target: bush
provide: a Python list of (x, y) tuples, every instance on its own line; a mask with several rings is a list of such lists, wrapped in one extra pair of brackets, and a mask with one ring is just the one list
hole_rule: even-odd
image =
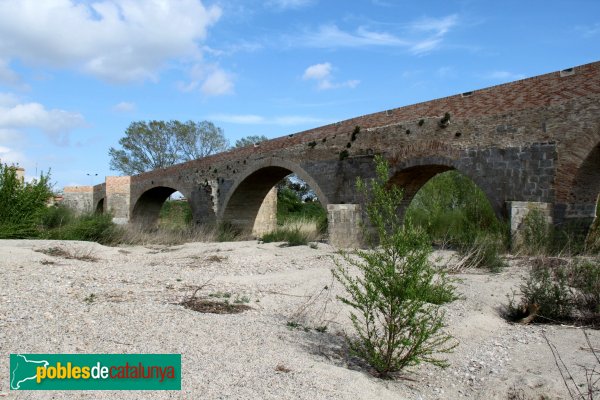
[(15, 168), (4, 164), (0, 164), (0, 238), (19, 238), (34, 237), (38, 235), (37, 226), (40, 217), (45, 210), (48, 200), (51, 198), (52, 194), (49, 182), (49, 174), (46, 175), (42, 174), (39, 179), (34, 180), (29, 183), (21, 181), (17, 176)]
[(463, 257), (462, 263), (464, 267), (475, 268), (487, 268), (493, 272), (498, 272), (507, 265), (500, 256), (500, 254), (505, 248), (502, 242), (502, 238), (497, 235), (479, 232), (471, 244), (465, 244), (459, 249)]
[(444, 332), (444, 314), (439, 304), (455, 299), (454, 288), (444, 274), (438, 275), (428, 259), (432, 250), (429, 238), (424, 231), (411, 224), (402, 225), (397, 209), (402, 197), (402, 191), (394, 186), (387, 188), (388, 174), (388, 164), (379, 156), (375, 158), (377, 177), (368, 183), (358, 180), (357, 188), (366, 198), (366, 214), (371, 227), (363, 229), (368, 242), (379, 245), (372, 250), (357, 250), (354, 254), (342, 253), (346, 263), (358, 270), (358, 276), (338, 261), (332, 271), (334, 276), (345, 287), (346, 295), (338, 298), (353, 309), (350, 317), (358, 338), (348, 338), (350, 348), (355, 355), (363, 359), (376, 370), (380, 377), (389, 378), (391, 373), (399, 371), (406, 367), (426, 362), (442, 367), (447, 365), (447, 361), (435, 355), (450, 352), (456, 345), (451, 343), (453, 338)]
[(534, 260), (528, 276), (520, 288), (521, 300), (519, 304), (514, 301), (514, 297), (509, 299), (509, 303), (507, 307), (507, 317), (512, 320), (518, 320), (534, 312), (530, 319), (535, 319), (540, 322), (548, 322), (555, 323), (572, 322), (600, 327), (600, 259), (578, 259), (570, 261), (558, 258), (539, 257)]
[(593, 254), (594, 246), (586, 243), (586, 235), (587, 228), (582, 222), (576, 221), (570, 221), (559, 226), (555, 226), (548, 222), (545, 215), (539, 210), (535, 209), (530, 211), (524, 219), (521, 228), (521, 241), (515, 245), (515, 249), (521, 253), (527, 255), (541, 256), (576, 255), (582, 254), (587, 251)]
[(63, 205), (62, 205), (48, 207), (42, 214), (40, 220), (42, 229), (57, 229), (69, 224), (72, 223), (75, 218), (74, 212), (69, 208)]
[(91, 241), (103, 244), (114, 244), (120, 242), (123, 234), (120, 228), (112, 222), (112, 216), (109, 214), (101, 214), (93, 213), (74, 217), (68, 224), (51, 229), (47, 231), (46, 236), (51, 239)]
[(525, 217), (520, 228), (522, 238), (522, 242), (518, 244), (517, 249), (522, 253), (529, 255), (546, 255), (550, 254), (552, 238), (551, 226), (547, 220), (546, 216), (539, 209), (532, 209)]

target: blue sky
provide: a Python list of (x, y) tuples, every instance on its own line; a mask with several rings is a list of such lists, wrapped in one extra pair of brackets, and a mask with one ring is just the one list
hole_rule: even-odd
[(209, 120), (222, 127), (231, 142), (248, 135), (265, 135), (272, 138), (357, 116), (524, 78), (600, 60), (600, 0), (409, 1), (375, 0), (352, 1), (322, 0), (242, 0), (224, 1), (174, 0), (0, 0), (0, 161), (22, 165), (29, 176), (50, 169), (57, 189), (65, 185), (100, 183), (105, 175), (119, 175), (109, 169), (108, 148), (116, 146), (130, 122), (142, 120)]

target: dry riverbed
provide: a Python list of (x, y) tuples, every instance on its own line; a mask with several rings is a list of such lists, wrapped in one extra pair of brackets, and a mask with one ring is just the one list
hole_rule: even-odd
[[(0, 240), (0, 397), (27, 399), (97, 398), (276, 399), (535, 399), (569, 399), (545, 336), (554, 344), (574, 376), (583, 383), (584, 375), (580, 365), (593, 367), (593, 355), (587, 350), (582, 330), (566, 326), (512, 325), (501, 318), (499, 311), (512, 289), (517, 289), (527, 268), (524, 260), (511, 259), (511, 267), (498, 274), (475, 271), (459, 274), (458, 290), (463, 298), (445, 306), (450, 330), (460, 345), (448, 356), (451, 366), (443, 370), (424, 364), (405, 372), (401, 380), (383, 381), (374, 377), (361, 364), (347, 355), (342, 333), (351, 331), (346, 311), (335, 298), (342, 288), (330, 277), (335, 253), (328, 245), (289, 247), (252, 241), (229, 243), (196, 243), (170, 247), (105, 247), (94, 243), (48, 241)], [(182, 392), (22, 392), (9, 390), (9, 353), (180, 353), (182, 357)], [(252, 308), (239, 314), (200, 313), (180, 305), (199, 287), (197, 298), (246, 305)], [(600, 332), (589, 331), (594, 348), (600, 347)]]

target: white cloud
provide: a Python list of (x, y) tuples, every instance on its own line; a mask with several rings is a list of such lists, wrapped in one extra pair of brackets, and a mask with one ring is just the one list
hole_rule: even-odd
[(217, 69), (209, 73), (209, 74), (202, 85), (200, 89), (203, 94), (210, 96), (216, 96), (220, 95), (231, 94), (234, 86), (232, 76), (221, 69)]
[(134, 111), (136, 107), (135, 103), (131, 102), (127, 102), (123, 101), (113, 106), (113, 111), (127, 113), (125, 112), (130, 112)]
[(0, 107), (5, 106), (3, 107), (8, 107), (13, 106), (19, 103), (19, 98), (15, 95), (11, 93), (1, 93), (0, 91)]
[[(74, 129), (85, 126), (85, 122), (84, 118), (81, 114), (58, 109), (46, 109), (42, 104), (31, 102), (30, 103), (8, 104), (0, 105), (0, 131), (14, 132), (16, 130), (27, 128), (36, 128), (42, 130), (52, 142), (61, 145), (67, 144), (69, 139), (69, 132)], [(3, 95), (10, 99), (10, 97), (5, 94)]]
[(322, 119), (306, 116), (285, 116), (267, 117), (251, 114), (217, 114), (209, 117), (208, 119), (227, 123), (249, 125), (272, 125), (289, 126), (306, 124), (311, 123), (315, 124), (328, 122)]
[(301, 44), (309, 47), (324, 48), (347, 47), (385, 46), (408, 46), (410, 43), (391, 34), (371, 31), (363, 27), (359, 27), (355, 33), (346, 32), (342, 30), (335, 25), (323, 25), (315, 32), (306, 33), (300, 40)]
[(205, 39), (209, 27), (217, 22), (222, 10), (216, 6), (206, 7), (198, 0), (102, 0), (95, 2), (82, 2), (74, 0), (22, 0), (18, 1), (0, 0), (0, 52), (6, 59), (19, 59), (30, 64), (79, 69), (108, 81), (125, 81), (154, 79), (167, 60), (194, 57), (198, 57), (200, 53), (198, 42)]
[(27, 160), (24, 154), (11, 148), (3, 146), (0, 146), (0, 163), (4, 164), (13, 165), (23, 165)]
[(214, 64), (205, 65), (203, 64), (196, 64), (189, 71), (190, 78), (188, 82), (179, 82), (178, 86), (181, 91), (186, 92), (190, 92), (196, 90), (200, 90), (205, 96), (216, 96), (230, 94), (234, 92), (234, 79), (233, 75), (221, 69), (218, 65)]
[(329, 62), (326, 63), (316, 64), (308, 67), (305, 71), (303, 77), (304, 80), (313, 79), (320, 80), (328, 78), (331, 74), (332, 66)]
[(458, 16), (454, 14), (440, 18), (423, 18), (401, 26), (401, 34), (374, 30), (365, 26), (359, 26), (353, 31), (342, 30), (336, 24), (322, 25), (315, 31), (308, 31), (303, 34), (288, 38), (289, 45), (296, 46), (302, 46), (318, 48), (339, 48), (344, 47), (349, 48), (372, 47), (376, 46), (385, 47), (397, 47), (404, 48), (414, 54), (422, 54), (439, 48), (444, 38), (459, 21)]
[(350, 80), (340, 83), (336, 83), (332, 82), (332, 65), (328, 62), (325, 63), (317, 64), (307, 67), (303, 75), (303, 80), (313, 80), (317, 81), (317, 87), (321, 90), (325, 90), (345, 87), (354, 88), (361, 82), (358, 80)]
[(315, 0), (268, 0), (265, 4), (266, 7), (273, 7), (277, 9), (296, 9), (304, 7), (312, 4)]

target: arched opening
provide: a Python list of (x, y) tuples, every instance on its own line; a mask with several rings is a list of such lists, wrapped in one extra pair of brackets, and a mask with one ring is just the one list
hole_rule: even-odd
[(165, 203), (177, 190), (170, 187), (159, 186), (148, 190), (140, 196), (135, 205), (132, 212), (131, 221), (135, 224), (144, 227), (153, 227), (157, 226), (161, 212)]
[(572, 195), (572, 214), (569, 221), (565, 222), (565, 229), (579, 231), (587, 236), (585, 242), (586, 246), (589, 251), (600, 251), (600, 144), (597, 144), (590, 152), (578, 170), (574, 184)]
[(590, 152), (578, 169), (571, 195), (573, 205), (572, 210), (572, 216), (576, 218), (592, 219), (596, 216), (597, 210), (598, 197), (600, 192), (600, 144), (597, 144)]
[(326, 213), (320, 199), (309, 185), (301, 179), (293, 174), (292, 170), (278, 166), (266, 166), (251, 173), (242, 180), (235, 189), (226, 204), (222, 216), (222, 221), (236, 231), (258, 237), (275, 230), (283, 223), (302, 220), (307, 223), (314, 223), (315, 229), (320, 230), (327, 224), (322, 222), (326, 217)]
[(450, 167), (437, 165), (429, 165), (410, 168), (400, 172), (393, 178), (392, 182), (404, 188), (405, 194), (403, 201), (405, 208), (405, 222), (421, 227), (426, 230), (435, 244), (446, 245), (460, 249), (464, 249), (471, 246), (482, 237), (494, 238), (501, 245), (504, 241), (506, 233), (504, 225), (498, 219), (497, 214), (487, 196), (475, 182), (465, 175)]
[(100, 214), (104, 213), (104, 198), (103, 198), (98, 201), (98, 202), (95, 209), (95, 213)]
[(160, 209), (158, 221), (158, 227), (172, 230), (183, 229), (189, 227), (192, 221), (192, 211), (188, 199), (185, 198), (181, 192), (176, 191), (167, 198)]

